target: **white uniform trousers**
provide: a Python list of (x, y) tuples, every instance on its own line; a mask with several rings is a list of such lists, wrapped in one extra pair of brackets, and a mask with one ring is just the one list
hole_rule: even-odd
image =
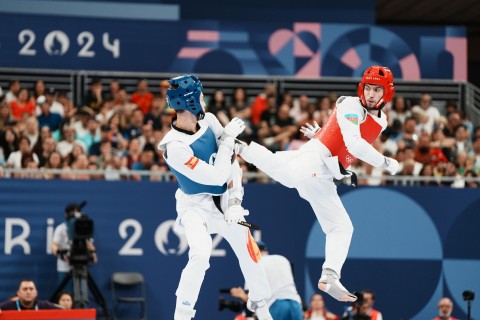
[(224, 216), (219, 212), (215, 214), (199, 207), (193, 207), (184, 211), (181, 215), (180, 221), (183, 227), (189, 246), (189, 260), (182, 272), (181, 278), (176, 293), (178, 300), (184, 301), (188, 301), (192, 309), (197, 301), (206, 270), (209, 268), (209, 261), (212, 248), (212, 238), (210, 234), (215, 233), (221, 234), (229, 244), (234, 252), (237, 258), (246, 283), (250, 289), (249, 296), (252, 301), (259, 301), (270, 297), (271, 291), (268, 283), (263, 265), (252, 258), (249, 252), (249, 245), (251, 252), (256, 243), (252, 248), (252, 243), (253, 239), (248, 228), (237, 224), (228, 225), (224, 220)]
[(241, 154), (245, 161), (249, 162), (280, 183), (291, 188), (296, 188), (302, 198), (309, 202), (326, 236), (325, 259), (323, 268), (332, 269), (341, 277), (341, 270), (347, 256), (353, 232), (353, 226), (337, 192), (337, 188), (333, 180), (333, 176), (322, 159), (322, 150), (318, 141), (310, 141), (297, 151), (283, 151), (274, 153), (259, 144), (251, 143)]

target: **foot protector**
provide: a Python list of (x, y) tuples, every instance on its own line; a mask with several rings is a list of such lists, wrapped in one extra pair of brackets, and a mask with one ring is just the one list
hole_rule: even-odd
[(318, 283), (318, 288), (328, 294), (334, 298), (339, 301), (346, 302), (353, 302), (357, 300), (357, 296), (354, 295), (347, 290), (340, 282), (336, 273), (330, 270), (326, 270), (322, 275)]

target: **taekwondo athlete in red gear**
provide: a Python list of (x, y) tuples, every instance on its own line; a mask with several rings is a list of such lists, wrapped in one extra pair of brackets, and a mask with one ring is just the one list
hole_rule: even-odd
[(318, 125), (302, 127), (301, 131), (311, 139), (298, 150), (273, 153), (264, 147), (254, 142), (241, 147), (240, 154), (246, 162), (251, 163), (271, 177), (289, 188), (296, 188), (300, 196), (310, 203), (326, 237), (325, 260), (322, 273), (318, 283), (318, 287), (339, 301), (352, 302), (358, 298), (348, 291), (340, 282), (341, 270), (347, 256), (353, 232), (352, 223), (338, 195), (334, 179), (342, 179), (352, 174), (346, 171), (357, 157), (375, 167), (383, 167), (393, 175), (398, 171), (398, 162), (394, 159), (385, 157), (371, 145), (387, 125), (386, 115), (381, 110), (387, 102), (391, 101), (395, 92), (392, 73), (387, 67), (373, 66), (366, 70), (358, 87), (358, 97), (340, 97), (336, 103), (336, 107), (321, 129)]
[(175, 231), (185, 234), (189, 247), (189, 260), (182, 272), (181, 277), (176, 293), (177, 299), (174, 320), (191, 320), (196, 314), (194, 307), (198, 298), (205, 273), (209, 266), (209, 261), (212, 248), (212, 239), (211, 234), (218, 233), (229, 243), (239, 261), (241, 270), (250, 289), (250, 298), (249, 305), (261, 320), (272, 320), (266, 301), (270, 296), (271, 292), (263, 266), (260, 262), (260, 251), (248, 228), (237, 224), (249, 213), (241, 205), (243, 197), (243, 188), (241, 184), (242, 172), (234, 153), (235, 144), (234, 139), (246, 128), (242, 119), (234, 118), (224, 128), (213, 114), (205, 112), (205, 103), (203, 99), (203, 88), (199, 79), (192, 75), (184, 75), (169, 80), (170, 87), (167, 91), (168, 105), (177, 112), (177, 117), (173, 120), (171, 129), (158, 145), (168, 166), (177, 179), (179, 187), (175, 193), (177, 213)]

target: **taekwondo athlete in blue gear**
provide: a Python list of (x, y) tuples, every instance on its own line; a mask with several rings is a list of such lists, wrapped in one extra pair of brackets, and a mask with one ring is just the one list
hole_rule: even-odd
[(249, 229), (238, 224), (249, 213), (241, 205), (243, 198), (243, 188), (241, 184), (242, 171), (235, 156), (235, 138), (244, 130), (245, 124), (241, 119), (235, 118), (224, 128), (213, 114), (205, 112), (205, 104), (203, 98), (203, 88), (199, 79), (192, 75), (184, 75), (169, 80), (170, 87), (167, 91), (167, 100), (170, 107), (176, 110), (177, 116), (172, 123), (172, 128), (159, 143), (158, 148), (163, 151), (165, 161), (177, 179), (179, 187), (175, 193), (177, 213), (175, 228), (176, 232), (185, 234), (189, 247), (189, 261), (183, 270), (176, 293), (177, 299), (174, 320), (190, 320), (196, 315), (195, 307), (209, 262), (212, 246), (212, 234), (217, 233), (223, 236), (230, 245), (238, 259), (243, 276), (250, 289), (250, 304), (261, 320), (272, 320), (266, 301), (270, 296), (271, 292), (263, 266), (260, 262), (260, 253), (257, 245), (250, 233)]

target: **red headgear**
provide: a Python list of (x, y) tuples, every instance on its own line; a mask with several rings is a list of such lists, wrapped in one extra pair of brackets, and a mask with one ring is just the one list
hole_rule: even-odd
[(372, 84), (382, 86), (384, 90), (383, 98), (372, 108), (366, 108), (369, 109), (373, 109), (380, 110), (384, 107), (385, 103), (392, 101), (395, 91), (393, 83), (393, 75), (390, 69), (386, 67), (378, 66), (372, 66), (365, 71), (361, 81), (358, 86), (358, 96), (360, 97), (362, 105), (365, 107), (367, 105), (364, 94), (364, 90), (365, 84)]

